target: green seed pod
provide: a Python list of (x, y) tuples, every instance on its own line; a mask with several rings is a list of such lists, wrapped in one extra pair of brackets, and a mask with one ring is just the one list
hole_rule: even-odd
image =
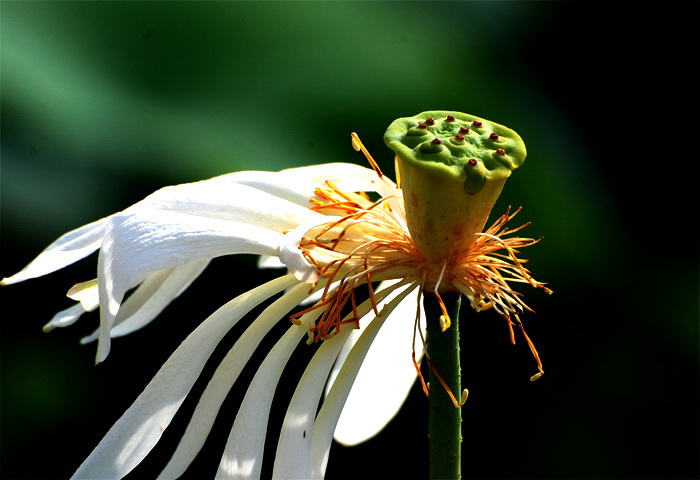
[(385, 142), (396, 154), (398, 173), (406, 207), (408, 227), (417, 246), (428, 260), (438, 263), (448, 259), (454, 248), (475, 233), (481, 232), (506, 180), (514, 169), (523, 164), (526, 154), (525, 145), (517, 133), (501, 125), (465, 113), (442, 111), (428, 111), (415, 116), (397, 119), (389, 127), (384, 137)]

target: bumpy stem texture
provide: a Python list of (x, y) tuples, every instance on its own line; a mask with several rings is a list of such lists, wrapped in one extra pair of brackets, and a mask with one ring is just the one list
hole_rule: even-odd
[[(442, 332), (440, 318), (442, 311), (435, 295), (426, 294), (424, 302), (427, 322), (427, 349), (429, 361), (431, 365), (429, 377), (429, 434), (430, 476), (431, 480), (444, 479), (461, 479), (461, 462), (462, 426), (461, 408), (456, 408), (445, 387), (447, 386), (459, 402), (462, 393), (459, 338), (459, 318), (460, 296), (456, 294), (446, 294), (442, 296), (451, 320), (451, 325), (446, 331)], [(444, 387), (438, 376), (444, 381)]]

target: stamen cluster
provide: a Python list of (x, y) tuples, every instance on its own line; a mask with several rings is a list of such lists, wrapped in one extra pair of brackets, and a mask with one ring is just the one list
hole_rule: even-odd
[[(377, 301), (372, 284), (377, 281), (397, 279), (403, 280), (392, 288), (411, 283), (419, 284), (422, 292), (433, 292), (439, 296), (440, 292), (459, 291), (467, 297), (476, 312), (492, 308), (508, 322), (511, 340), (515, 344), (514, 324), (520, 328), (542, 372), (542, 364), (533, 343), (526, 334), (519, 316), (525, 310), (532, 311), (522, 299), (522, 294), (512, 289), (509, 282), (524, 283), (551, 293), (544, 283), (534, 280), (525, 266), (527, 260), (518, 259), (519, 249), (536, 244), (540, 240), (508, 236), (530, 225), (529, 223), (511, 229), (505, 225), (520, 212), (520, 208), (511, 213), (510, 209), (485, 231), (466, 238), (453, 249), (450, 257), (441, 264), (427, 262), (413, 243), (402, 213), (392, 208), (386, 197), (372, 203), (367, 195), (343, 192), (330, 182), (326, 182), (325, 186), (316, 188), (312, 209), (339, 218), (326, 224), (313, 228), (305, 234), (299, 245), (304, 255), (315, 267), (325, 281), (320, 300), (313, 306), (291, 316), (295, 323), (305, 313), (322, 309), (321, 315), (309, 332), (311, 338), (315, 341), (326, 339), (348, 323), (359, 328), (356, 292), (361, 285), (367, 285), (372, 305), (377, 315)], [(444, 328), (449, 328), (450, 319), (446, 316)]]
[[(293, 315), (290, 319), (297, 324), (306, 313), (315, 312), (320, 315), (309, 331), (310, 341), (322, 340), (337, 333), (342, 325), (351, 324), (357, 328), (361, 317), (356, 296), (357, 288), (367, 284), (371, 306), (378, 316), (378, 302), (393, 290), (411, 284), (419, 286), (419, 292), (435, 294), (444, 312), (440, 320), (443, 331), (450, 327), (450, 318), (439, 294), (449, 292), (460, 292), (466, 296), (476, 311), (492, 308), (507, 321), (511, 340), (515, 344), (513, 326), (517, 325), (522, 332), (537, 362), (539, 372), (530, 379), (535, 380), (542, 375), (542, 364), (534, 345), (525, 332), (519, 315), (526, 310), (532, 311), (522, 299), (522, 295), (510, 286), (510, 282), (525, 283), (551, 293), (544, 283), (534, 280), (525, 265), (528, 261), (518, 258), (521, 248), (536, 244), (540, 240), (510, 236), (531, 224), (510, 228), (505, 225), (520, 212), (520, 208), (511, 213), (510, 209), (483, 232), (469, 233), (459, 239), (438, 261), (423, 254), (409, 231), (401, 188), (386, 178), (357, 137), (353, 134), (353, 146), (365, 154), (380, 179), (394, 193), (373, 202), (365, 193), (345, 192), (329, 181), (316, 188), (311, 209), (334, 219), (305, 232), (298, 246), (306, 260), (318, 271), (319, 279), (314, 286), (321, 288), (321, 298), (313, 306)], [(379, 294), (374, 290), (373, 283), (386, 280), (399, 280)]]
[[(393, 279), (407, 279), (409, 284), (414, 281), (424, 262), (420, 253), (416, 250), (405, 226), (405, 221), (390, 205), (386, 197), (374, 203), (365, 195), (343, 192), (330, 182), (316, 189), (316, 199), (312, 200), (312, 209), (327, 214), (343, 214), (341, 218), (313, 229), (306, 233), (299, 245), (307, 259), (312, 263), (327, 282), (320, 301), (312, 307), (294, 315), (292, 321), (310, 311), (320, 308), (325, 308), (315, 326), (310, 329), (314, 336), (314, 340), (325, 339), (343, 324), (352, 323), (358, 326), (360, 316), (357, 311), (356, 289), (366, 283), (374, 310), (378, 314), (372, 282)], [(343, 318), (343, 308), (349, 304), (352, 314)]]

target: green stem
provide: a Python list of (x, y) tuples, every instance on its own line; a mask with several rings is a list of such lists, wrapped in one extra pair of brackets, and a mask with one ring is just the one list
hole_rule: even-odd
[(429, 431), (430, 479), (461, 479), (461, 445), (462, 441), (461, 424), (461, 408), (456, 408), (452, 399), (438, 378), (438, 374), (459, 402), (462, 395), (459, 338), (459, 311), (461, 298), (457, 293), (441, 295), (451, 319), (451, 327), (442, 333), (440, 318), (442, 312), (436, 296), (426, 293), (424, 301), (427, 323), (427, 353), (431, 366), (429, 376)]

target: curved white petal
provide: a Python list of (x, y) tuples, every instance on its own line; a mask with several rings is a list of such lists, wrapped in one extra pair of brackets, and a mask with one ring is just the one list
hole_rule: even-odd
[(105, 229), (105, 234), (98, 261), (98, 280), (101, 318), (97, 362), (104, 360), (109, 352), (110, 332), (126, 291), (140, 282), (151, 272), (180, 266), (190, 262), (209, 259), (222, 255), (244, 253), (274, 255), (284, 235), (252, 225), (229, 221), (219, 220), (154, 209), (140, 208), (114, 215)]
[(300, 185), (305, 185), (304, 181), (310, 181), (313, 186), (324, 186), (326, 181), (330, 181), (342, 191), (351, 192), (376, 192), (386, 199), (390, 207), (405, 217), (405, 212), (401, 192), (397, 187), (395, 183), (386, 176), (380, 178), (375, 171), (355, 164), (336, 163), (295, 168), (279, 172), (288, 177), (288, 183), (298, 181)]
[[(414, 345), (414, 325), (419, 304), (417, 290), (413, 290), (390, 314), (370, 347), (344, 406), (334, 433), (334, 439), (345, 446), (354, 446), (371, 438), (381, 431), (393, 418), (402, 406), (417, 377), (417, 373), (412, 360), (412, 345), (418, 361), (421, 357), (423, 345), (420, 335), (416, 333)], [(343, 362), (338, 361), (334, 368), (334, 374), (329, 380), (327, 389), (330, 390), (337, 374)], [(424, 338), (425, 332), (425, 325), (423, 321), (420, 327)], [(348, 342), (343, 350), (352, 348), (352, 344)], [(424, 321), (424, 313), (420, 317)]]
[(100, 247), (105, 226), (110, 217), (106, 217), (69, 232), (65, 234), (51, 244), (21, 271), (14, 275), (3, 279), (0, 285), (8, 285), (51, 273), (75, 262), (87, 256), (95, 251)]
[(357, 374), (364, 361), (366, 355), (377, 334), (383, 325), (390, 312), (394, 310), (405, 298), (410, 293), (417, 287), (413, 285), (397, 294), (382, 310), (379, 315), (367, 326), (357, 342), (353, 347), (336, 378), (334, 384), (317, 416), (313, 429), (310, 457), (310, 478), (324, 478), (329, 453), (334, 431), (343, 408)]
[[(120, 307), (112, 327), (110, 334), (112, 338), (124, 336), (146, 326), (157, 316), (195, 280), (208, 265), (209, 260), (201, 260), (186, 264), (182, 266), (153, 272), (148, 277), (127, 299)], [(86, 344), (96, 340), (101, 329), (97, 328), (92, 334), (81, 339), (81, 344)], [(97, 283), (94, 284), (97, 290)]]
[(291, 168), (277, 172), (253, 171), (237, 172), (217, 177), (213, 180), (225, 182), (234, 182), (248, 185), (304, 206), (308, 205), (309, 198), (313, 197), (315, 188), (324, 185), (326, 181), (330, 181), (344, 191), (378, 191), (385, 188), (385, 182), (381, 181), (373, 170), (355, 164), (343, 163), (324, 164)]
[(79, 303), (74, 306), (57, 313), (43, 328), (43, 332), (48, 332), (57, 327), (63, 328), (74, 324), (84, 313), (94, 311), (99, 305), (99, 297), (97, 283), (97, 279), (79, 283), (75, 285), (68, 291), (67, 296)]
[[(316, 187), (330, 181), (345, 191), (377, 191), (384, 197), (396, 195), (395, 185), (386, 177), (380, 179), (374, 171), (354, 164), (332, 163), (288, 169), (278, 172), (250, 171), (233, 173), (198, 182), (166, 187), (128, 208), (124, 212), (145, 208), (151, 208), (258, 225), (280, 232), (293, 228), (304, 221), (315, 218), (319, 214), (307, 208)], [(0, 281), (0, 285), (8, 285), (47, 274), (71, 264), (85, 257), (100, 247), (104, 228), (111, 217), (106, 217), (67, 233), (54, 242), (21, 271)]]
[(284, 268), (285, 266), (279, 259), (277, 256), (264, 255), (259, 257), (257, 265), (259, 269), (278, 268)]
[(115, 424), (91, 454), (74, 474), (74, 479), (120, 479), (132, 470), (151, 450), (158, 441), (196, 380), (210, 355), (223, 336), (246, 314), (257, 305), (274, 295), (296, 284), (297, 280), (290, 274), (271, 281), (237, 297), (220, 308), (195, 329), (170, 357), (134, 403)]
[(258, 226), (279, 232), (295, 227), (300, 223), (322, 215), (296, 203), (247, 185), (235, 182), (222, 182), (220, 178), (162, 188), (128, 209), (153, 208), (215, 219), (254, 224)]
[[(253, 224), (280, 232), (296, 227), (299, 223), (321, 215), (307, 208), (309, 197), (313, 195), (313, 184), (302, 176), (295, 181), (304, 185), (304, 194), (295, 194), (295, 201), (290, 201), (283, 186), (290, 180), (279, 172), (238, 172), (208, 180), (162, 188), (124, 211), (145, 208), (152, 208), (232, 221)], [(66, 233), (50, 245), (21, 271), (0, 281), (0, 285), (8, 285), (51, 273), (84, 258), (100, 247), (104, 228), (111, 217), (106, 217)], [(244, 180), (258, 175), (277, 181), (250, 182), (253, 186), (236, 181), (237, 176)], [(275, 195), (276, 191), (283, 195)]]
[[(332, 366), (338, 363), (336, 359), (340, 351), (348, 345), (348, 338), (361, 331), (353, 328), (341, 328), (339, 332), (324, 341), (308, 365), (295, 390), (286, 413), (278, 443), (273, 474), (274, 478), (294, 479), (299, 478), (310, 478), (310, 450), (313, 433), (313, 424), (321, 396)], [(375, 293), (374, 298), (380, 312), (396, 294), (389, 286), (396, 286), (396, 292), (400, 292), (406, 285), (394, 281), (382, 283)], [(360, 325), (365, 325), (373, 320), (375, 316), (372, 300), (366, 300), (355, 309), (360, 317)]]
[(99, 306), (99, 291), (97, 282), (97, 278), (92, 280), (81, 282), (72, 286), (67, 293), (67, 296), (73, 300), (80, 302), (86, 311), (92, 311)]
[(342, 163), (327, 164), (301, 167), (293, 169), (283, 170), (281, 173), (308, 179), (315, 185), (324, 185), (326, 181), (330, 181), (340, 189), (344, 191), (354, 192), (365, 191), (374, 191), (379, 193), (383, 196), (387, 196), (394, 193), (391, 189), (387, 189), (387, 186), (391, 186), (395, 189), (394, 183), (386, 177), (380, 178), (374, 170), (354, 164)]
[[(192, 262), (178, 267), (165, 270), (164, 278), (156, 278), (149, 282), (150, 278), (143, 282), (135, 292), (131, 294), (121, 307), (115, 319), (111, 334), (112, 338), (126, 335), (141, 328), (149, 323), (158, 315), (194, 281), (203, 271), (209, 263), (209, 259)], [(159, 271), (151, 275), (155, 275), (164, 271)]]
[(310, 451), (313, 425), (319, 402), (331, 367), (349, 335), (357, 330), (349, 328), (343, 328), (339, 333), (324, 341), (308, 365), (293, 395), (282, 426), (275, 457), (273, 478), (294, 480), (308, 478), (310, 466)]
[(164, 479), (177, 478), (181, 476), (201, 449), (212, 427), (221, 406), (240, 373), (251, 357), (253, 353), (269, 330), (307, 295), (308, 286), (300, 283), (265, 309), (260, 315), (245, 331), (230, 350), (217, 368), (200, 399), (184, 434), (172, 458), (158, 477)]
[(60, 328), (69, 326), (75, 323), (79, 319), (82, 314), (86, 313), (86, 311), (81, 303), (77, 303), (77, 304), (59, 312), (41, 329), (45, 332), (48, 332), (58, 327)]
[(319, 225), (321, 225), (340, 217), (330, 216), (323, 216), (322, 219), (315, 219), (303, 223), (296, 228), (288, 232), (282, 239), (279, 246), (278, 258), (300, 281), (308, 283), (316, 283), (321, 276), (317, 269), (308, 261), (299, 246), (304, 235), (311, 229)]
[(270, 351), (256, 373), (248, 389), (234, 421), (216, 476), (217, 480), (228, 479), (258, 479), (260, 475), (269, 412), (273, 397), (282, 372), (294, 350), (305, 335), (310, 324), (321, 312), (318, 310), (302, 316), (300, 325), (292, 325)]

